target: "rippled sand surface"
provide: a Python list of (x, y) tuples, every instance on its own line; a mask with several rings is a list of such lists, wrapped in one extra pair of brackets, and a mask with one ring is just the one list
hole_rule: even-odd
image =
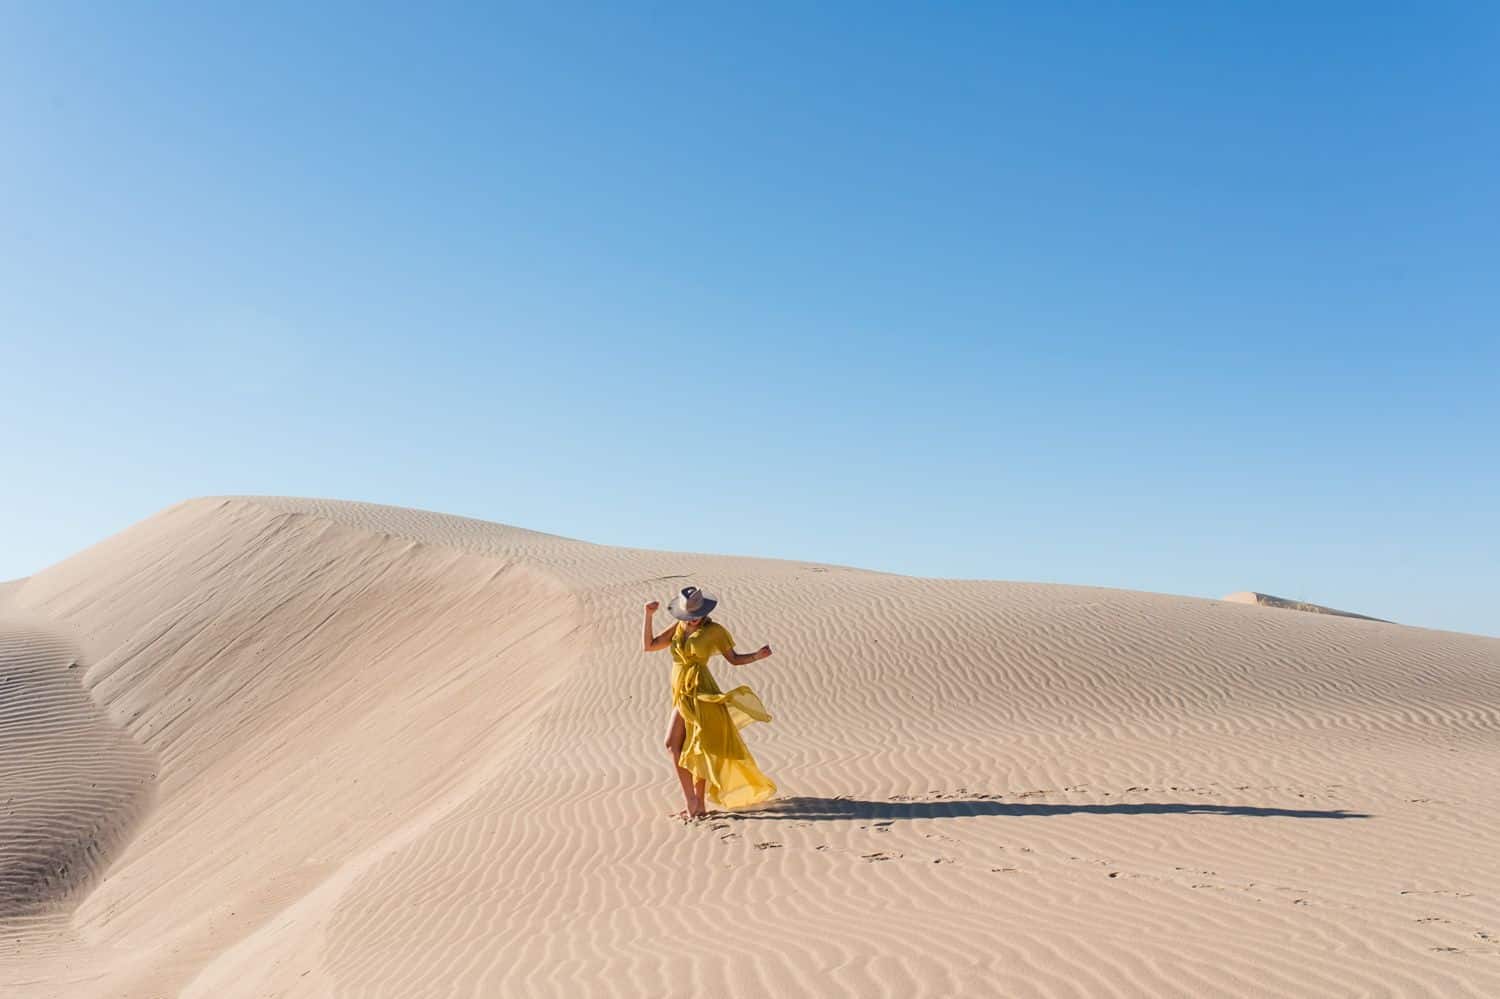
[[(1264, 606), (1082, 587), (909, 578), (829, 565), (603, 547), (479, 521), (360, 503), (260, 497), (199, 499), (176, 506), (0, 593), (0, 988), (5, 997), (308, 996), (1338, 996), (1500, 996), (1500, 640)], [(682, 804), (664, 750), (669, 659), (640, 651), (640, 607), (689, 581), (715, 589), (741, 651), (771, 643), (777, 654), (742, 671), (716, 661), (719, 678), (752, 683), (775, 718), (746, 736), (784, 795), (769, 808), (683, 825), (668, 816)]]

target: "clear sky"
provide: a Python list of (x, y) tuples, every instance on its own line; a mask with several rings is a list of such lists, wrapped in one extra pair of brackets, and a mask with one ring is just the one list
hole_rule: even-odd
[(790, 4), (428, 5), (15, 3), (0, 8), (0, 579), (28, 575), (182, 498), (226, 492), (327, 496), (437, 509), (610, 544), (819, 560), (921, 575), (1082, 583), (1212, 597), (1252, 588), (1430, 627), (1500, 634), (1500, 10), (1495, 4)]

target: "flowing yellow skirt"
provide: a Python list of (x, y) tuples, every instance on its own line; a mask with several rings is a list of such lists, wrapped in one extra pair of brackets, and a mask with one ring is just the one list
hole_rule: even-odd
[(673, 705), (684, 720), (685, 734), (679, 765), (705, 782), (708, 797), (723, 808), (732, 809), (750, 807), (775, 795), (776, 786), (759, 768), (738, 731), (752, 722), (769, 722), (771, 718), (761, 701), (747, 685), (722, 693), (707, 667), (677, 664), (673, 677)]

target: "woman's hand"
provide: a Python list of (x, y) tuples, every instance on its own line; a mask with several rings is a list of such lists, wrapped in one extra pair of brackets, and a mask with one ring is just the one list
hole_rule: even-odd
[(658, 601), (650, 601), (645, 604), (645, 611), (648, 615), (653, 614), (659, 609), (660, 605)]
[(756, 659), (763, 659), (772, 655), (772, 648), (768, 645), (764, 645), (756, 652)]

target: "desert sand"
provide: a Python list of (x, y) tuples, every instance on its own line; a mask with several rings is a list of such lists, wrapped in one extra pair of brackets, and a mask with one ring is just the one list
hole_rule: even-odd
[[(823, 564), (604, 547), (473, 520), (359, 503), (277, 498), (210, 498), (181, 503), (0, 593), (0, 993), (7, 997), (444, 996), (1500, 996), (1500, 639), (1230, 602), (1076, 586), (919, 579)], [(775, 656), (740, 671), (716, 661), (719, 681), (752, 684), (775, 718), (745, 736), (782, 795), (769, 807), (688, 824), (664, 749), (670, 657), (640, 651), (641, 606), (689, 582), (712, 588), (741, 651), (771, 643)]]

